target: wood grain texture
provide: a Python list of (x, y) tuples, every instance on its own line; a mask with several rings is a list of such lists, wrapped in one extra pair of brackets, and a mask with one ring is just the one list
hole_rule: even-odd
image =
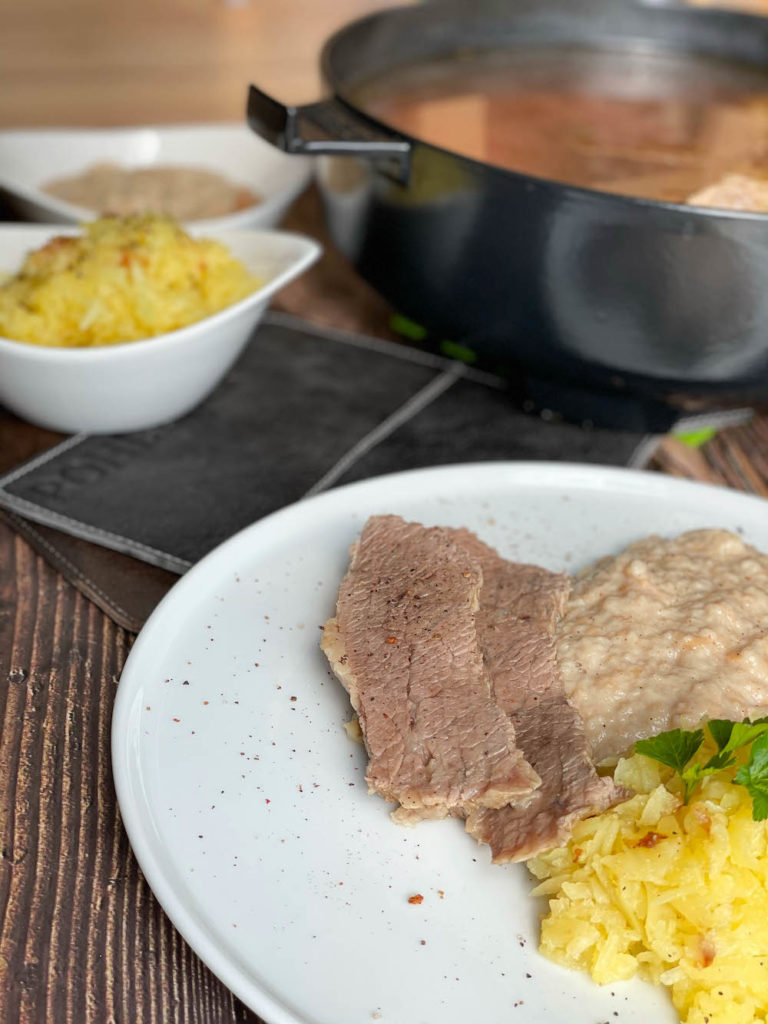
[(109, 740), (112, 708), (118, 677), (130, 647), (131, 635), (120, 629), (41, 560), (24, 541), (0, 523), (0, 941), (0, 1020), (6, 1024), (256, 1024), (260, 1021), (211, 975), (180, 937), (154, 899), (136, 864), (120, 821), (112, 782)]
[(747, 423), (721, 430), (710, 440), (698, 448), (692, 448), (674, 437), (664, 438), (656, 452), (650, 468), (672, 475), (733, 488), (768, 498), (768, 411), (759, 411)]
[(13, 0), (2, 5), (2, 31), (0, 35), (0, 127), (64, 126), (106, 126), (244, 119), (247, 87), (252, 80), (287, 103), (312, 102), (319, 97), (321, 87), (318, 59), (324, 40), (342, 24), (379, 8), (401, 4), (400, 0), (133, 0), (129, 3), (77, 0)]
[[(0, 522), (0, 952), (0, 1022), (14, 1024), (258, 1024), (259, 1020), (219, 983), (189, 949), (163, 913), (141, 875), (120, 822), (112, 780), (109, 750), (110, 723), (116, 683), (133, 640), (44, 562), (21, 539)], [(750, 423), (725, 430), (698, 450), (669, 438), (659, 448), (655, 469), (765, 495), (768, 491), (768, 416), (756, 416)]]
[[(109, 739), (115, 687), (132, 639), (46, 564), (22, 539), (0, 522), (0, 1024), (260, 1024), (190, 951), (154, 899), (135, 862), (119, 817), (111, 774)], [(28, 0), (4, 6), (0, 45), (0, 123), (3, 128), (39, 125), (108, 125), (243, 118), (246, 86), (252, 79), (288, 102), (315, 100), (320, 87), (316, 56), (326, 35), (345, 20), (401, 0), (337, 0), (312, 4), (291, 0), (226, 3), (221, 0), (136, 0), (129, 4), (104, 4), (97, 0)], [(768, 494), (768, 417), (758, 417), (749, 425), (728, 430), (697, 451), (670, 440), (659, 449), (656, 470)], [(281, 295), (281, 307), (316, 321), (387, 336), (388, 308), (359, 278), (339, 274), (342, 258), (331, 255)], [(13, 417), (0, 415), (0, 471), (4, 471), (58, 439), (45, 431), (22, 431)], [(317, 200), (310, 192), (288, 225), (322, 231)]]
[[(110, 723), (116, 684), (132, 639), (54, 571), (0, 520), (0, 963), (0, 1024), (259, 1024), (259, 1018), (240, 1004), (191, 952), (161, 910), (140, 873), (118, 815), (109, 756)], [(322, 261), (301, 281), (282, 291), (279, 307), (317, 322), (388, 337), (389, 307), (349, 268), (342, 256), (329, 247)], [(0, 410), (0, 473), (58, 442), (61, 436), (29, 426)], [(288, 215), (286, 226), (325, 238), (319, 199), (313, 188), (303, 195)]]

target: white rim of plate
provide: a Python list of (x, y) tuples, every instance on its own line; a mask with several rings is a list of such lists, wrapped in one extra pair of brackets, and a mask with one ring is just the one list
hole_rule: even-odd
[(156, 607), (137, 638), (123, 668), (113, 710), (111, 745), (114, 780), (120, 811), (132, 849), (154, 895), (177, 930), (210, 970), (247, 1006), (273, 1024), (309, 1024), (305, 1018), (298, 1017), (241, 973), (210, 939), (191, 913), (177, 898), (172, 882), (154, 857), (143, 820), (131, 790), (131, 770), (134, 764), (132, 738), (127, 728), (129, 713), (141, 681), (139, 668), (144, 654), (164, 629), (164, 619), (181, 595), (196, 588), (218, 565), (239, 548), (256, 549), (252, 542), (259, 534), (290, 533), (293, 522), (303, 517), (307, 505), (327, 511), (349, 514), (349, 495), (374, 496), (405, 480), (413, 484), (409, 497), (432, 496), (458, 476), (477, 478), (469, 482), (503, 489), (505, 478), (514, 477), (518, 483), (565, 490), (571, 484), (584, 491), (636, 494), (656, 494), (661, 500), (676, 495), (691, 497), (715, 494), (739, 505), (768, 509), (768, 503), (763, 498), (714, 485), (675, 478), (643, 470), (580, 463), (516, 462), (499, 461), (449, 465), (402, 471), (355, 482), (288, 505), (243, 529), (210, 552), (176, 583)]

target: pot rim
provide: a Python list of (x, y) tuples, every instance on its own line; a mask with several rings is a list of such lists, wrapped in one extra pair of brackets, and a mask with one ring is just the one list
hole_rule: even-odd
[[(418, 6), (408, 5), (379, 10), (345, 23), (327, 38), (320, 51), (319, 64), (323, 81), (332, 89), (335, 99), (351, 110), (356, 117), (362, 117), (384, 134), (407, 141), (412, 149), (423, 148), (457, 160), (470, 167), (477, 173), (514, 181), (522, 185), (603, 204), (607, 201), (618, 207), (647, 208), (650, 212), (694, 220), (765, 224), (768, 212), (738, 210), (690, 205), (686, 203), (621, 194), (534, 175), (490, 163), (426, 141), (418, 136), (394, 127), (369, 112), (355, 100), (348, 83), (342, 82), (334, 65), (334, 52), (351, 33), (375, 26), (383, 21), (413, 20), (424, 7), (449, 8), (456, 6), (449, 0), (428, 0)], [(727, 25), (739, 24), (745, 28), (755, 30), (759, 27), (768, 39), (768, 17), (717, 8), (704, 8), (641, 2), (629, 4), (652, 17), (663, 17), (668, 14), (696, 22), (723, 22)], [(602, 0), (575, 0), (582, 6), (591, 10), (600, 9)], [(398, 66), (395, 60), (391, 66), (394, 71)], [(768, 62), (768, 44), (765, 57)], [(538, 0), (549, 3), (553, 0)]]

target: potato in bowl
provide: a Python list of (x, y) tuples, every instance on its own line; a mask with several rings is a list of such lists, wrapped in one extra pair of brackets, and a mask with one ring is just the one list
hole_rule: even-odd
[[(321, 248), (308, 237), (280, 231), (222, 231), (213, 240), (243, 267), (239, 294), (236, 288), (226, 305), (206, 308), (201, 316), (182, 325), (173, 319), (163, 321), (161, 331), (146, 330), (143, 337), (111, 337), (108, 343), (81, 345), (36, 344), (8, 337), (0, 326), (0, 402), (21, 417), (45, 427), (65, 432), (119, 433), (149, 428), (172, 420), (191, 410), (215, 387), (239, 355), (274, 294), (316, 260)], [(31, 252), (49, 245), (54, 238), (81, 238), (80, 230), (7, 224), (0, 226), (0, 271), (12, 276)], [(66, 273), (70, 273), (69, 254), (60, 256)], [(196, 240), (206, 233), (191, 228), (188, 235)], [(93, 301), (104, 301), (95, 287)], [(149, 287), (138, 290), (146, 297)], [(65, 244), (60, 251), (67, 253), (70, 247)], [(13, 287), (13, 278), (4, 287)]]
[(18, 272), (0, 284), (0, 336), (44, 346), (79, 348), (141, 340), (188, 326), (245, 298), (263, 283), (219, 242), (203, 237), (194, 238), (169, 217), (152, 214), (104, 217), (84, 225), (80, 235), (58, 235), (28, 254)]

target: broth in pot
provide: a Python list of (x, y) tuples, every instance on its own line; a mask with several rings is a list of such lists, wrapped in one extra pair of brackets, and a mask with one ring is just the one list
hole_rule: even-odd
[(637, 48), (608, 50), (550, 46), (462, 55), (401, 68), (360, 85), (353, 98), (366, 111), (393, 128), (460, 155), (539, 178), (646, 199), (681, 202), (730, 174), (768, 179), (768, 70), (703, 55)]

